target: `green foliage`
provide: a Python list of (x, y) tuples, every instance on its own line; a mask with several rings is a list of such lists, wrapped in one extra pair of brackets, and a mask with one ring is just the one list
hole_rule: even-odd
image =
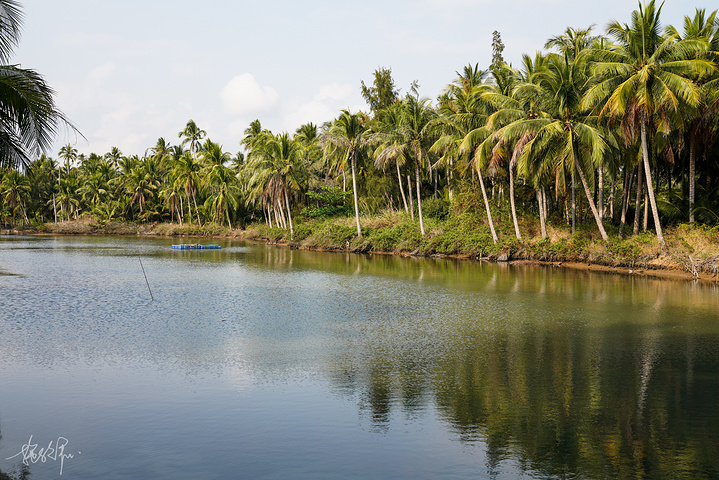
[(369, 87), (365, 85), (364, 81), (361, 81), (361, 92), (363, 97), (374, 113), (393, 104), (398, 100), (399, 90), (395, 87), (393, 79), (391, 75), (391, 69), (382, 67), (374, 71), (374, 75), (373, 86)]
[(271, 228), (267, 228), (265, 235), (267, 239), (273, 242), (277, 242), (283, 239), (288, 232), (284, 229), (275, 227)]
[(495, 30), (492, 34), (492, 59), (491, 66), (494, 70), (500, 68), (504, 61), (502, 53), (505, 47), (501, 39), (501, 35), (499, 31)]
[(607, 247), (609, 252), (614, 258), (614, 260), (618, 263), (629, 265), (634, 265), (636, 259), (642, 252), (642, 250), (636, 239), (625, 240), (618, 238), (612, 238)]
[(322, 187), (319, 191), (313, 192), (314, 191), (307, 192), (307, 196), (314, 200), (316, 205), (305, 207), (301, 212), (301, 214), (311, 218), (327, 218), (339, 216), (346, 216), (352, 214), (352, 207), (351, 192), (343, 192), (340, 187)]
[(314, 224), (308, 222), (299, 223), (295, 225), (294, 230), (293, 241), (298, 242), (304, 240), (309, 237), (312, 233), (314, 228)]
[(430, 198), (423, 201), (422, 205), (422, 209), (425, 217), (438, 220), (442, 220), (446, 218), (449, 213), (449, 202), (442, 198)]
[(382, 228), (372, 229), (368, 229), (367, 239), (371, 246), (371, 250), (384, 252), (413, 251), (419, 248), (421, 244), (421, 236), (416, 225), (412, 222), (405, 222)]

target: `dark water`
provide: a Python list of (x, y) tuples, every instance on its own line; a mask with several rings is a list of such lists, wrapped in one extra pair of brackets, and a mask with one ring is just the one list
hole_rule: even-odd
[[(0, 237), (0, 471), (20, 471), (24, 447), (33, 479), (123, 479), (548, 478), (598, 479), (613, 478), (719, 478), (719, 291), (716, 286), (535, 267), (501, 266), (476, 262), (316, 253), (226, 242), (220, 251), (171, 251), (171, 241), (146, 239)], [(150, 297), (138, 256), (142, 259), (154, 300)]]

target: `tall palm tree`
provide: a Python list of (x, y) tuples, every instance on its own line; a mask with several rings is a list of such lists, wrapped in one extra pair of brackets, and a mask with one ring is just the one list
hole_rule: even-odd
[(191, 217), (190, 197), (192, 197), (195, 208), (196, 219), (200, 225), (201, 223), (197, 206), (196, 196), (201, 184), (200, 176), (201, 166), (190, 153), (185, 153), (177, 159), (171, 174), (174, 181), (178, 183), (185, 193), (188, 207), (189, 216)]
[(371, 140), (371, 134), (367, 127), (368, 118), (362, 113), (351, 114), (348, 110), (343, 110), (341, 114), (327, 131), (321, 135), (321, 142), (325, 148), (325, 156), (334, 160), (335, 165), (345, 166), (349, 161), (352, 177), (353, 194), (357, 234), (358, 238), (362, 237), (359, 213), (356, 173), (357, 164)]
[[(719, 109), (719, 75), (715, 74), (710, 77), (703, 79), (699, 82), (700, 90), (700, 99), (697, 109), (689, 114), (687, 130), (689, 147), (689, 179), (689, 222), (695, 222), (694, 212), (697, 157), (701, 155), (700, 151), (703, 145), (703, 154), (708, 153), (713, 143), (711, 120), (716, 114)], [(706, 54), (711, 55), (716, 59), (719, 54), (719, 20), (716, 10), (707, 16), (704, 9), (696, 9), (694, 17), (685, 16), (683, 34), (671, 25), (667, 29), (667, 33), (677, 40), (686, 39), (698, 39), (707, 42), (707, 50)]]
[(395, 134), (399, 123), (401, 104), (395, 103), (380, 110), (376, 113), (371, 123), (372, 136), (372, 144), (378, 144), (373, 153), (376, 167), (385, 170), (388, 166), (390, 162), (393, 162), (396, 169), (398, 183), (405, 211), (411, 215), (412, 220), (414, 220), (414, 213), (413, 204), (411, 210), (407, 202), (407, 197), (404, 189), (401, 169), (409, 160), (408, 152), (400, 148), (393, 148), (396, 144), (399, 138)]
[(190, 148), (190, 153), (195, 157), (199, 143), (206, 135), (206, 131), (199, 128), (191, 118), (187, 123), (185, 129), (178, 133), (178, 138), (183, 138), (181, 144), (183, 147), (189, 143)]
[(597, 59), (592, 68), (594, 84), (584, 96), (583, 106), (597, 108), (600, 116), (620, 121), (626, 140), (634, 138), (638, 126), (645, 178), (657, 237), (662, 251), (667, 251), (657, 207), (651, 172), (647, 138), (647, 127), (654, 121), (667, 132), (671, 124), (681, 124), (681, 113), (686, 108), (697, 108), (701, 99), (700, 90), (695, 80), (712, 74), (716, 69), (715, 63), (701, 55), (707, 48), (706, 42), (698, 39), (683, 39), (678, 41), (672, 37), (663, 37), (660, 32), (659, 18), (662, 7), (656, 8), (654, 0), (632, 12), (631, 25), (612, 22), (606, 31), (617, 43), (612, 49), (594, 49), (591, 55)]
[[(596, 169), (601, 168), (607, 145), (601, 130), (595, 126), (596, 119), (588, 116), (579, 108), (586, 79), (583, 73), (584, 67), (580, 59), (571, 60), (568, 54), (562, 55), (550, 54), (547, 71), (538, 77), (538, 85), (541, 90), (540, 98), (551, 99), (542, 105), (543, 114), (533, 118), (517, 121), (503, 128), (501, 135), (510, 138), (522, 137), (528, 134), (532, 137), (523, 145), (519, 161), (527, 170), (529, 164), (540, 161), (577, 173), (584, 189), (587, 200), (603, 240), (607, 242), (608, 238), (595, 203), (590, 182)], [(586, 171), (592, 176), (588, 180)]]
[(0, 165), (20, 166), (27, 167), (33, 159), (50, 148), (59, 125), (63, 124), (77, 131), (55, 104), (53, 89), (47, 85), (41, 75), (35, 71), (8, 64), (12, 51), (19, 41), (22, 22), (22, 14), (19, 1), (14, 0), (0, 0)]
[(18, 209), (20, 211), (25, 223), (29, 223), (25, 207), (26, 200), (29, 196), (31, 189), (29, 179), (23, 174), (16, 170), (9, 170), (2, 177), (2, 181), (0, 184), (0, 195), (5, 203), (11, 210), (14, 218)]
[[(460, 74), (453, 84), (448, 87), (446, 95), (442, 100), (439, 107), (439, 120), (438, 124), (441, 131), (441, 135), (430, 149), (431, 152), (441, 154), (440, 162), (444, 161), (450, 165), (462, 162), (467, 166), (461, 170), (473, 168), (478, 175), (488, 222), (494, 243), (499, 242), (496, 232), (486, 191), (482, 169), (475, 159), (475, 154), (479, 144), (488, 136), (485, 127), (488, 115), (491, 111), (491, 107), (481, 96), (490, 88), (482, 82), (484, 75), (480, 73), (477, 64), (472, 69), (471, 65), (464, 68), (464, 75)], [(471, 163), (465, 159), (474, 159)]]
[[(535, 120), (538, 116), (541, 92), (536, 84), (536, 77), (543, 71), (545, 59), (539, 55), (533, 60), (525, 55), (523, 59), (524, 72), (516, 71), (505, 65), (500, 69), (494, 69), (492, 73), (495, 81), (493, 87), (481, 93), (482, 100), (490, 104), (495, 111), (488, 117), (486, 126), (469, 132), (463, 141), (463, 150), (474, 149), (474, 159), (478, 173), (485, 169), (496, 174), (505, 165), (508, 174), (510, 206), (516, 238), (521, 239), (515, 203), (515, 173), (522, 149), (533, 137), (532, 129), (507, 129), (509, 125)], [(540, 205), (540, 220), (543, 219)]]
[(111, 150), (105, 154), (105, 158), (110, 162), (114, 169), (118, 169), (120, 160), (123, 156), (122, 151), (117, 147), (111, 147)]
[(207, 187), (211, 192), (206, 201), (205, 204), (215, 221), (223, 225), (225, 217), (228, 222), (229, 229), (232, 229), (231, 216), (231, 211), (237, 209), (239, 204), (240, 190), (237, 179), (230, 168), (220, 165), (210, 170), (208, 177)]
[(64, 160), (66, 169), (66, 173), (69, 173), (70, 169), (70, 164), (75, 161), (78, 157), (78, 152), (76, 148), (69, 144), (65, 144), (59, 151), (58, 158)]
[(200, 156), (205, 168), (208, 173), (214, 169), (220, 167), (224, 167), (225, 164), (231, 162), (231, 156), (229, 152), (224, 152), (222, 146), (208, 139), (205, 140)]
[(385, 156), (389, 158), (397, 158), (400, 154), (412, 159), (415, 167), (415, 177), (419, 219), (421, 235), (425, 235), (425, 231), (421, 203), (421, 179), (420, 170), (424, 165), (429, 163), (430, 154), (429, 150), (435, 140), (435, 121), (437, 114), (428, 98), (421, 99), (417, 96), (408, 94), (399, 105), (399, 116), (396, 130), (391, 134), (392, 140), (386, 144), (385, 150), (379, 153), (378, 160), (380, 160)]

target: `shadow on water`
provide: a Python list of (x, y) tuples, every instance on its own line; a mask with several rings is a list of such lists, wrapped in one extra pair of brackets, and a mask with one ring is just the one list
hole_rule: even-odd
[[(0, 480), (28, 480), (31, 478), (31, 474), (30, 467), (21, 462), (10, 471), (6, 472), (0, 469)], [(2, 442), (2, 435), (0, 432), (0, 446)]]

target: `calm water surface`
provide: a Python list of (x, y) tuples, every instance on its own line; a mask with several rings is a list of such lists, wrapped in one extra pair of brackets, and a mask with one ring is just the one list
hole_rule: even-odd
[[(527, 266), (517, 267), (469, 262), (294, 251), (227, 241), (219, 251), (173, 251), (165, 239), (0, 237), (0, 471), (20, 471), (24, 449), (33, 479), (155, 479), (574, 478), (719, 478), (719, 292), (716, 286)], [(152, 302), (139, 257), (154, 297)]]

